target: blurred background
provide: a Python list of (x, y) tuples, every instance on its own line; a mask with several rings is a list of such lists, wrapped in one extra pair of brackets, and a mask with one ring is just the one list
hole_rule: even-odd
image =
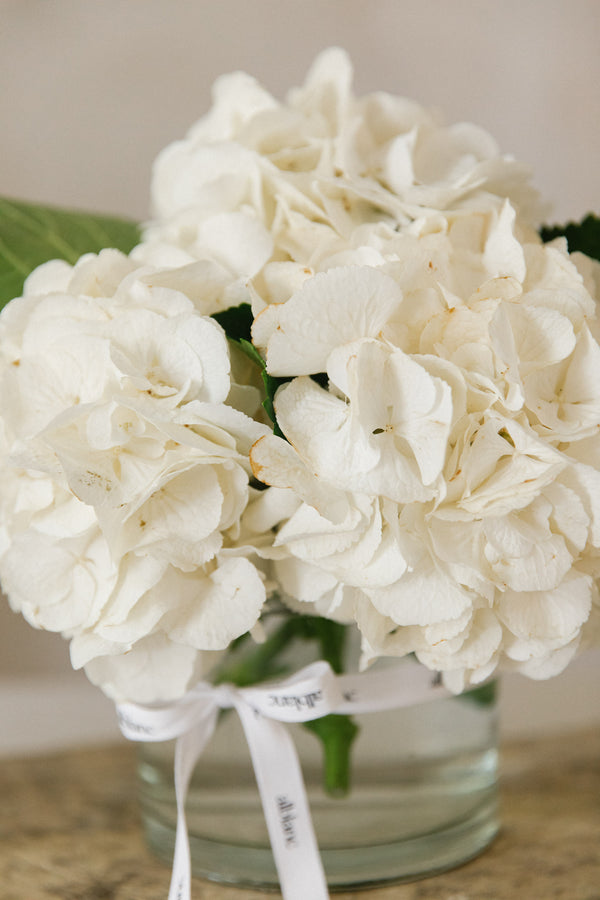
[[(238, 68), (252, 73), (278, 98), (301, 81), (316, 52), (334, 43), (348, 49), (356, 66), (355, 89), (358, 94), (380, 89), (408, 97), (441, 110), (447, 122), (470, 120), (490, 130), (503, 150), (532, 165), (535, 183), (552, 206), (551, 223), (581, 218), (590, 209), (600, 213), (600, 3), (593, 0), (504, 0), (496, 5), (480, 0), (201, 0), (119, 0), (88, 3), (78, 0), (0, 0), (0, 195), (144, 219), (148, 215), (151, 162), (162, 146), (182, 135), (209, 106), (211, 84), (218, 75)], [(116, 739), (113, 705), (69, 665), (67, 646), (59, 636), (34, 631), (1, 600), (0, 605), (0, 753), (29, 753), (56, 747)], [(534, 683), (513, 675), (505, 678), (502, 694), (502, 729), (505, 737), (536, 735), (600, 723), (600, 651), (581, 656), (564, 674), (549, 682)]]

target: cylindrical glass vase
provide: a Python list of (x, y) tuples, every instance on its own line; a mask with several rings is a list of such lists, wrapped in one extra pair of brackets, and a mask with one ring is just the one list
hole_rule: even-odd
[[(359, 730), (351, 748), (348, 790), (325, 790), (321, 741), (301, 724), (288, 726), (298, 750), (317, 839), (330, 889), (339, 890), (419, 879), (455, 866), (479, 854), (497, 834), (497, 725), (494, 683), (474, 691), (385, 712), (371, 713), (353, 717)], [(212, 880), (253, 888), (277, 889), (278, 880), (246, 741), (237, 715), (231, 710), (221, 715), (214, 738), (198, 763), (190, 785), (186, 806), (193, 874)], [(143, 822), (150, 850), (169, 863), (172, 859), (175, 839), (176, 813), (173, 774), (174, 743), (141, 745), (139, 769)]]

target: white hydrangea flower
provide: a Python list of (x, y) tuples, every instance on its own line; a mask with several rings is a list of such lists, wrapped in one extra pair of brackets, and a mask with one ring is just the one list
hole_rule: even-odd
[[(440, 230), (430, 221), (419, 224), (420, 236), (404, 233), (395, 236), (395, 258), (379, 265), (335, 267), (306, 279), (285, 303), (268, 306), (255, 320), (253, 332), (271, 374), (289, 379), (276, 391), (275, 410), (284, 438), (264, 437), (250, 451), (255, 476), (279, 489), (290, 488), (300, 504), (280, 526), (272, 552), (276, 572), (285, 591), (325, 615), (357, 623), (363, 635), (363, 659), (414, 652), (424, 664), (447, 673), (448, 684), (457, 689), (484, 679), (500, 664), (539, 678), (553, 675), (568, 663), (586, 632), (598, 627), (597, 578), (600, 573), (600, 403), (600, 347), (593, 336), (598, 307), (563, 245), (520, 244), (514, 237), (514, 217), (505, 209), (473, 222), (458, 221)], [(421, 247), (417, 265), (409, 264), (417, 242)]]
[[(83, 257), (74, 268), (56, 260), (31, 273), (24, 294), (0, 316), (0, 483), (0, 575), (12, 601), (34, 625), (60, 631), (71, 640), (72, 660), (111, 696), (148, 702), (180, 696), (234, 639), (257, 625), (267, 593), (279, 587), (293, 608), (359, 626), (365, 666), (378, 657), (413, 653), (457, 690), (486, 679), (499, 665), (542, 679), (560, 672), (583, 643), (600, 639), (600, 266), (580, 254), (569, 255), (564, 239), (543, 246), (537, 232), (542, 210), (524, 167), (502, 154), (489, 134), (471, 124), (446, 125), (417, 103), (380, 93), (356, 98), (348, 56), (334, 47), (318, 57), (303, 84), (279, 103), (250, 76), (238, 72), (217, 80), (210, 112), (155, 161), (152, 219), (130, 257), (111, 251)], [(279, 432), (260, 424), (260, 366), (230, 342), (212, 316), (245, 303), (252, 307), (252, 340), (271, 377), (282, 379), (273, 401)]]
[(255, 310), (289, 297), (305, 277), (327, 266), (353, 264), (379, 265), (382, 244), (417, 220), (437, 212), (449, 219), (460, 213), (478, 214), (501, 209), (507, 197), (518, 212), (518, 233), (531, 234), (541, 215), (536, 195), (528, 183), (528, 169), (500, 153), (492, 137), (472, 124), (443, 125), (434, 114), (411, 101), (380, 93), (357, 98), (352, 91), (352, 68), (346, 53), (333, 47), (317, 57), (302, 87), (291, 91), (283, 103), (275, 100), (249, 76), (239, 73), (221, 77), (214, 86), (212, 110), (191, 129), (187, 137), (165, 148), (155, 162), (153, 182), (154, 219), (146, 228), (143, 242), (134, 254), (138, 259), (162, 265), (182, 265), (201, 260), (221, 287), (220, 293), (206, 298), (206, 312), (252, 300)]
[[(240, 521), (250, 498), (248, 452), (251, 444), (270, 431), (246, 414), (258, 405), (259, 394), (249, 386), (238, 392), (232, 380), (232, 352), (221, 326), (200, 313), (191, 299), (179, 290), (186, 278), (179, 271), (141, 269), (117, 251), (104, 251), (97, 257), (84, 257), (73, 269), (54, 263), (37, 270), (28, 281), (24, 296), (8, 304), (0, 319), (0, 369), (3, 439), (0, 577), (12, 603), (33, 625), (62, 632), (71, 639), (72, 660), (115, 697), (163, 699), (180, 695), (206, 665), (201, 654), (218, 652), (257, 623), (265, 597), (264, 580), (251, 547), (239, 545)], [(245, 412), (232, 404), (232, 398), (242, 399)]]

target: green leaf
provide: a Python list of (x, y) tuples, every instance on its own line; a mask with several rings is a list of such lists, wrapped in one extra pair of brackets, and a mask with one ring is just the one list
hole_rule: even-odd
[(266, 363), (254, 345), (250, 341), (243, 339), (239, 341), (242, 351), (263, 370), (266, 368)]
[(590, 213), (579, 223), (571, 222), (561, 226), (544, 226), (540, 231), (543, 242), (548, 242), (560, 236), (566, 236), (569, 252), (579, 251), (595, 259), (600, 261), (600, 218)]
[[(248, 344), (251, 340), (251, 329), (253, 318), (251, 307), (248, 303), (243, 303), (238, 306), (229, 308), (219, 313), (216, 313), (211, 316), (221, 325), (228, 338), (239, 342), (243, 340)], [(262, 364), (262, 358), (257, 354), (261, 362)]]
[(113, 247), (127, 253), (140, 241), (140, 232), (136, 223), (118, 218), (41, 206), (0, 197), (0, 308), (10, 300), (22, 294), (24, 280), (35, 267), (49, 260), (59, 258), (73, 264), (86, 252), (97, 252), (108, 247)]
[[(273, 430), (274, 434), (280, 437), (285, 437), (278, 424), (274, 406), (274, 397), (277, 390), (281, 385), (288, 382), (292, 379), (288, 377), (276, 377), (269, 375), (266, 369), (266, 363), (254, 345), (248, 340), (241, 338), (238, 342), (243, 352), (256, 364), (260, 367), (264, 386), (265, 387), (266, 397), (262, 404), (269, 418), (273, 424)], [(310, 376), (314, 381), (322, 387), (326, 389), (328, 386), (328, 377), (324, 372)]]
[(289, 378), (280, 378), (269, 375), (266, 369), (266, 363), (260, 355), (257, 349), (248, 340), (242, 339), (238, 342), (243, 352), (258, 365), (261, 369), (262, 378), (266, 393), (266, 397), (262, 405), (273, 424), (273, 428), (274, 434), (280, 437), (284, 437), (283, 433), (279, 427), (277, 421), (273, 402), (276, 391), (280, 385), (290, 380)]

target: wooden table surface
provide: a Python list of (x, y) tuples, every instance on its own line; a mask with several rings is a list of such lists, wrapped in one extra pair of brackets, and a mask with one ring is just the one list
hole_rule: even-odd
[[(76, 751), (44, 757), (0, 761), (0, 900), (167, 900), (170, 871), (151, 857), (144, 845), (138, 818), (134, 770), (136, 750), (128, 744), (99, 749)], [(503, 831), (483, 856), (449, 873), (409, 884), (334, 895), (339, 900), (600, 900), (600, 730), (504, 746), (502, 756), (502, 781)], [(193, 900), (256, 900), (277, 895), (193, 881)]]

